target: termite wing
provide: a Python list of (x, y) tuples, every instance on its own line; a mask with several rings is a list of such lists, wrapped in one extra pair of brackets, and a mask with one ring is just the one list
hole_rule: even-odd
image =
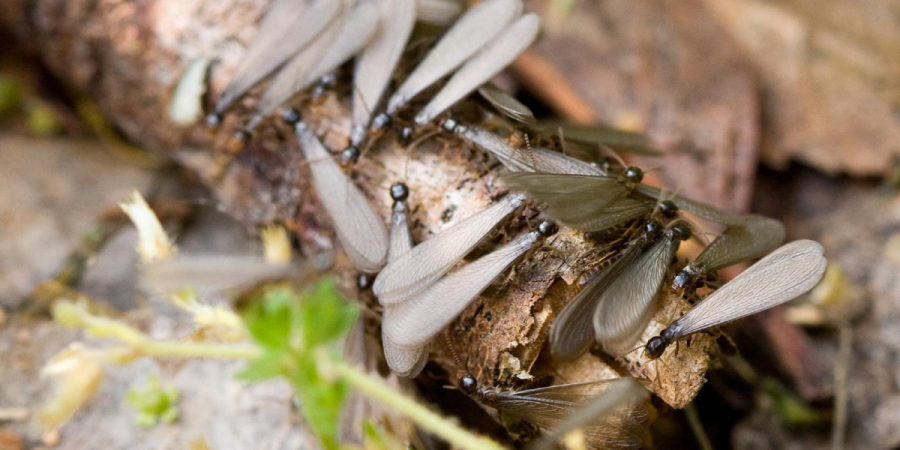
[(238, 98), (281, 66), (290, 58), (320, 35), (333, 21), (341, 9), (340, 2), (333, 0), (277, 0), (266, 14), (259, 28), (259, 32), (252, 42), (229, 84), (226, 88), (215, 106), (212, 117), (216, 117), (221, 114)]
[(503, 272), (537, 243), (541, 234), (539, 231), (532, 231), (493, 251), (457, 270), (446, 275), (419, 293), (397, 305), (393, 305), (385, 311), (382, 324), (383, 330), (389, 340), (396, 345), (410, 349), (426, 345), (442, 330), (448, 325)]
[(351, 262), (358, 270), (368, 273), (378, 272), (385, 264), (388, 247), (387, 232), (381, 217), (374, 211), (365, 196), (346, 176), (313, 132), (305, 122), (298, 120), (294, 125), (298, 140), (310, 168), (314, 185), (324, 208), (331, 218), (338, 238)]
[(593, 313), (593, 324), (597, 342), (603, 345), (604, 352), (616, 356), (627, 354), (640, 339), (650, 319), (655, 311), (662, 284), (681, 241), (690, 238), (690, 230), (682, 223), (676, 223), (667, 231), (663, 237), (631, 264), (623, 269), (621, 273), (602, 294)]
[(536, 39), (540, 26), (540, 20), (537, 14), (531, 13), (522, 16), (512, 23), (482, 49), (463, 64), (443, 87), (415, 117), (415, 123), (419, 126), (425, 125), (496, 75), (515, 60)]
[(376, 35), (359, 56), (355, 68), (353, 86), (352, 123), (350, 133), (350, 145), (359, 146), (365, 139), (373, 110), (377, 107), (395, 69), (411, 33), (416, 19), (416, 0), (382, 0), (379, 5), (380, 24)]
[(417, 20), (421, 22), (439, 26), (445, 26), (451, 24), (458, 17), (461, 12), (461, 6), (454, 0), (418, 0), (417, 11)]
[(522, 7), (521, 0), (485, 0), (466, 11), (446, 33), (436, 45), (389, 99), (385, 113), (390, 116), (425, 89), (454, 70), (500, 33), (515, 18), (521, 13)]
[[(472, 375), (466, 374), (459, 379), (458, 386), (465, 393), (481, 403), (509, 415), (528, 422), (544, 430), (582, 428), (589, 449), (607, 449), (636, 450), (642, 447), (646, 435), (645, 427), (649, 420), (650, 413), (645, 401), (646, 391), (635, 382), (623, 382), (618, 379), (559, 385), (516, 391), (480, 387)], [(604, 399), (605, 395), (611, 392), (614, 396)]]
[(440, 278), (474, 248), (505, 218), (523, 203), (524, 197), (513, 193), (502, 199), (486, 209), (445, 230), (415, 247), (384, 268), (377, 277), (373, 286), (373, 291), (381, 304), (388, 305), (399, 303), (417, 294)]
[[(409, 194), (409, 188), (404, 183), (394, 183), (389, 190), (393, 201), (391, 225), (389, 233), (388, 264), (394, 262), (413, 248), (413, 243), (408, 224), (408, 212), (407, 201)], [(385, 358), (388, 366), (392, 371), (403, 377), (416, 377), (421, 371), (427, 362), (428, 354), (426, 345), (409, 348), (399, 347), (391, 341), (386, 333), (382, 332), (382, 340)], [(385, 312), (393, 307), (389, 305), (385, 307)]]
[(661, 225), (654, 220), (646, 222), (641, 236), (631, 243), (627, 249), (608, 266), (593, 275), (586, 285), (563, 309), (551, 325), (550, 332), (550, 347), (554, 358), (564, 361), (572, 361), (590, 348), (595, 340), (595, 334), (593, 326), (593, 317), (601, 296), (618, 278), (624, 270), (632, 265), (647, 247), (653, 244), (658, 238), (661, 231)]
[(446, 119), (442, 125), (445, 130), (454, 132), (463, 139), (490, 153), (495, 157), (508, 169), (515, 172), (543, 172), (557, 174), (586, 175), (607, 175), (602, 169), (558, 152), (535, 146), (527, 149), (519, 149), (507, 143), (501, 136), (480, 127), (458, 125), (453, 119)]
[(651, 359), (661, 356), (669, 344), (692, 334), (754, 314), (791, 300), (809, 291), (820, 281), (824, 273), (827, 263), (821, 244), (810, 240), (800, 240), (783, 245), (711, 294), (684, 315), (670, 324), (660, 335), (650, 339), (646, 346), (646, 353)]
[(561, 141), (569, 142), (583, 146), (587, 149), (591, 149), (593, 159), (597, 159), (597, 154), (592, 149), (610, 149), (622, 152), (648, 156), (661, 156), (662, 152), (652, 147), (644, 134), (632, 132), (601, 125), (579, 125), (563, 123), (550, 123), (542, 122), (529, 127), (536, 132), (544, 135), (557, 137)]
[(517, 100), (516, 98), (502, 90), (492, 83), (487, 83), (478, 89), (478, 93), (496, 109), (505, 116), (513, 120), (526, 124), (535, 124), (536, 120), (532, 111), (526, 106)]
[(311, 86), (318, 80), (338, 67), (364, 48), (375, 32), (379, 23), (378, 8), (373, 2), (367, 1), (359, 4), (334, 23), (317, 39), (308, 47), (283, 67), (273, 79), (259, 101), (256, 112), (246, 128), (251, 131), (263, 118), (272, 114), (280, 106), (291, 99), (297, 93)]
[(778, 220), (756, 215), (743, 215), (744, 222), (740, 225), (732, 225), (727, 227), (724, 232), (705, 248), (697, 258), (677, 273), (672, 284), (675, 290), (684, 289), (700, 276), (706, 274), (714, 272), (742, 261), (761, 257), (774, 249), (784, 241), (785, 231), (783, 224)]

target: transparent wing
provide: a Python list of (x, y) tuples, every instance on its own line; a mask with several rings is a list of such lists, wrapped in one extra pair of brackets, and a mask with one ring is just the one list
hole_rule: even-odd
[(614, 200), (603, 209), (601, 214), (597, 214), (593, 212), (584, 212), (579, 214), (575, 211), (568, 215), (565, 225), (579, 230), (596, 232), (604, 230), (650, 213), (653, 211), (653, 206), (644, 201), (627, 198), (618, 198)]
[(649, 248), (637, 261), (624, 269), (622, 273), (602, 295), (594, 312), (593, 323), (597, 341), (603, 344), (604, 350), (611, 355), (621, 355), (634, 348), (654, 311), (660, 287), (667, 273), (668, 267), (678, 248), (680, 242), (667, 236)]
[(355, 67), (353, 95), (353, 124), (351, 130), (351, 144), (360, 145), (364, 139), (373, 111), (377, 108), (380, 101), (400, 58), (414, 26), (416, 16), (417, 0), (384, 0), (379, 4), (380, 24), (376, 36), (359, 56)]
[(827, 263), (820, 244), (810, 240), (799, 240), (784, 245), (756, 263), (706, 298), (690, 311), (670, 325), (677, 338), (748, 316), (793, 299), (805, 293), (814, 287), (822, 277)]
[(302, 0), (278, 0), (264, 18), (254, 39), (231, 81), (216, 104), (215, 113), (221, 113), (248, 90), (274, 71), (299, 51), (308, 45), (324, 31), (338, 15), (339, 2), (332, 0), (316, 0), (311, 2)]
[(546, 132), (551, 132), (559, 136), (564, 140), (584, 145), (593, 148), (600, 146), (608, 147), (618, 151), (650, 156), (661, 156), (662, 152), (652, 147), (645, 135), (641, 134), (599, 125), (550, 124), (542, 124)]
[(461, 7), (458, 1), (452, 0), (418, 0), (417, 11), (417, 20), (421, 22), (439, 26), (444, 26), (452, 24), (454, 20), (461, 12)]
[(389, 234), (389, 244), (387, 258), (389, 264), (394, 262), (413, 248), (413, 243), (408, 224), (408, 220), (407, 205), (405, 201), (396, 201), (393, 206), (392, 211), (392, 219)]
[(638, 184), (635, 190), (642, 194), (658, 200), (671, 200), (679, 208), (689, 212), (703, 219), (713, 222), (726, 225), (742, 225), (744, 222), (741, 215), (722, 210), (706, 204), (698, 202), (676, 195), (662, 191), (661, 189), (643, 184)]
[(424, 367), (428, 359), (427, 346), (420, 346), (412, 348), (407, 348), (398, 346), (392, 343), (386, 334), (382, 332), (382, 340), (386, 362), (389, 368), (398, 375), (403, 377), (412, 378), (418, 375)]
[[(569, 418), (578, 413), (581, 408), (608, 390), (615, 380), (604, 380), (593, 382), (559, 385), (516, 392), (493, 392), (485, 396), (485, 403), (506, 413), (546, 430), (552, 430)], [(645, 425), (649, 420), (649, 411), (643, 402), (617, 409), (614, 414), (599, 418), (583, 428), (588, 445), (594, 449), (639, 449), (643, 441)]]
[(299, 92), (313, 85), (318, 79), (331, 72), (363, 49), (373, 35), (379, 24), (377, 6), (371, 2), (364, 2), (353, 8), (342, 22), (339, 31), (324, 46), (324, 50), (318, 46), (319, 40), (287, 65), (276, 77), (260, 101), (257, 114), (264, 117), (269, 115)]
[(575, 228), (575, 224), (582, 224), (592, 219), (599, 220), (606, 212), (606, 207), (624, 195), (628, 189), (626, 185), (614, 177), (552, 174), (544, 173), (510, 173), (500, 176), (512, 189), (524, 192), (532, 199), (547, 206), (546, 213), (559, 223)]
[(702, 253), (690, 264), (690, 270), (696, 273), (709, 273), (732, 265), (742, 261), (761, 257), (773, 250), (785, 240), (785, 228), (779, 220), (756, 215), (744, 215), (745, 221), (743, 225), (730, 225), (726, 230), (704, 249)]
[(349, 180), (318, 139), (305, 123), (299, 121), (295, 128), (300, 145), (308, 162), (316, 189), (323, 206), (332, 219), (338, 238), (341, 242), (350, 261), (358, 270), (369, 273), (377, 272), (384, 266), (388, 244), (387, 232), (380, 216), (376, 214), (361, 191)]
[[(635, 378), (620, 378), (610, 382), (607, 389), (593, 398), (582, 403), (577, 410), (560, 423), (546, 436), (533, 446), (531, 450), (544, 450), (552, 448), (555, 443), (564, 437), (566, 433), (578, 428), (589, 430), (595, 434), (602, 434), (605, 439), (609, 436), (607, 430), (597, 430), (598, 424), (607, 421), (617, 422), (614, 426), (601, 427), (627, 430), (621, 441), (626, 447), (630, 447), (633, 437), (639, 437), (643, 434), (642, 423), (646, 418), (646, 411), (643, 405), (650, 397), (647, 391)], [(642, 426), (628, 430), (621, 422), (626, 421), (630, 418)], [(604, 444), (595, 440), (591, 443), (594, 448), (611, 448), (608, 442)], [(634, 414), (639, 416), (639, 420), (635, 420)]]
[(420, 294), (401, 303), (388, 308), (383, 317), (383, 329), (390, 341), (399, 346), (410, 348), (425, 345), (445, 327), (503, 272), (518, 258), (527, 251), (537, 242), (539, 234), (535, 232), (530, 232), (504, 246), (445, 276)]
[(533, 147), (529, 149), (521, 149), (511, 146), (499, 135), (479, 127), (470, 127), (458, 126), (457, 134), (482, 149), (491, 153), (509, 170), (525, 172), (542, 172), (558, 174), (593, 175), (606, 175), (601, 169), (558, 152), (554, 152), (540, 147)]
[(521, 0), (486, 0), (477, 4), (460, 17), (425, 58), (407, 78), (389, 100), (387, 110), (388, 114), (393, 114), (410, 100), (423, 90), (455, 69), (495, 37), (516, 17), (521, 13), (522, 7)]
[(513, 120), (524, 123), (529, 124), (535, 123), (536, 120), (532, 111), (526, 106), (509, 94), (502, 90), (492, 83), (488, 83), (478, 89), (479, 94), (495, 108), (505, 116)]
[(573, 360), (589, 349), (595, 338), (592, 319), (600, 297), (605, 291), (617, 278), (625, 267), (630, 266), (640, 253), (636, 245), (624, 253), (617, 261), (595, 276), (575, 298), (565, 306), (551, 326), (550, 333), (550, 340), (551, 350), (555, 358), (564, 361), (569, 361)]
[(373, 291), (383, 305), (398, 303), (418, 293), (444, 275), (480, 242), (508, 215), (521, 205), (525, 198), (518, 195), (510, 195), (484, 210), (466, 219), (423, 242), (384, 268), (377, 277), (373, 286)]
[(524, 15), (512, 23), (497, 37), (489, 43), (462, 66), (456, 72), (447, 83), (431, 100), (415, 118), (415, 123), (420, 126), (428, 123), (440, 114), (492, 78), (515, 60), (536, 39), (540, 26), (540, 20), (537, 14), (531, 13)]

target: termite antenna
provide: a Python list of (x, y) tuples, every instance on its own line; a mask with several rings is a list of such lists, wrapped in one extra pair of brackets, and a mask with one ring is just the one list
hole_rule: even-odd
[(458, 354), (455, 347), (450, 339), (449, 330), (443, 334), (444, 342), (453, 360), (457, 367), (457, 370), (461, 371), (465, 369), (461, 359)]

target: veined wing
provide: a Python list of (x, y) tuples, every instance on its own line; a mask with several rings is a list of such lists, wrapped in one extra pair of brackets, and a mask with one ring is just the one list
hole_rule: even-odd
[(679, 337), (684, 336), (748, 316), (798, 297), (813, 288), (822, 278), (827, 262), (823, 254), (823, 248), (819, 243), (809, 240), (799, 240), (784, 245), (756, 263), (739, 275), (711, 294), (686, 314), (671, 324), (669, 328)]
[(558, 152), (554, 152), (540, 147), (533, 147), (529, 149), (521, 149), (511, 146), (502, 138), (496, 134), (479, 127), (458, 126), (456, 131), (459, 136), (494, 155), (506, 168), (513, 171), (530, 172), (543, 172), (559, 174), (592, 175), (605, 175), (601, 169)]
[(756, 215), (743, 215), (745, 221), (743, 225), (730, 225), (723, 233), (710, 243), (690, 265), (688, 270), (699, 273), (709, 273), (732, 265), (742, 261), (762, 257), (784, 242), (785, 234), (785, 228), (779, 220)]
[(332, 219), (338, 239), (340, 240), (349, 259), (358, 270), (369, 273), (377, 272), (385, 265), (388, 243), (387, 231), (380, 216), (376, 214), (366, 198), (353, 182), (349, 180), (318, 139), (305, 123), (301, 121), (294, 126), (301, 147), (308, 162), (315, 186), (322, 204)]
[(555, 220), (564, 225), (575, 227), (576, 224), (583, 224), (587, 218), (600, 219), (609, 205), (624, 195), (629, 188), (615, 177), (553, 174), (545, 173), (518, 173), (504, 174), (500, 176), (512, 189), (524, 192), (531, 198), (539, 203), (547, 205), (546, 213)]

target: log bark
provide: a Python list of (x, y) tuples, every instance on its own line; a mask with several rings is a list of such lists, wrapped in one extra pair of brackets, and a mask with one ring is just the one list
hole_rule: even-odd
[[(255, 100), (252, 92), (226, 117), (221, 127), (212, 131), (199, 124), (181, 128), (169, 122), (167, 113), (172, 90), (190, 61), (197, 57), (217, 57), (208, 82), (213, 99), (222, 91), (268, 3), (263, 0), (8, 0), (2, 4), (3, 24), (23, 41), (34, 45), (50, 69), (69, 86), (97, 102), (132, 141), (172, 159), (201, 177), (228, 211), (251, 229), (267, 223), (282, 222), (298, 236), (304, 254), (312, 255), (338, 246), (328, 219), (320, 207), (292, 131), (275, 120), (265, 122), (242, 148), (234, 149), (232, 135), (244, 123)], [(606, 251), (572, 230), (562, 230), (527, 257), (461, 315), (451, 328), (449, 344), (462, 352), (466, 368), (487, 385), (495, 384), (502, 363), (514, 355), (526, 370), (537, 362), (553, 316), (580, 288), (577, 281)], [(387, 189), (393, 181), (405, 181), (411, 189), (413, 236), (418, 243), (482, 209), (505, 190), (497, 181), (498, 163), (446, 133), (440, 132), (409, 149), (399, 144), (391, 132), (378, 138), (351, 173), (379, 213), (389, 218), (390, 200)], [(609, 362), (622, 373), (629, 371), (652, 380), (651, 389), (671, 406), (682, 407), (694, 397), (703, 384), (713, 338), (701, 334), (676, 354), (670, 350), (659, 362), (648, 364), (643, 358), (615, 361), (592, 355), (592, 366)], [(347, 78), (342, 82), (319, 103), (301, 99), (295, 103), (332, 150), (344, 147), (349, 123)], [(346, 293), (374, 305), (371, 294), (356, 292), (355, 274), (339, 252), (334, 269)], [(667, 297), (650, 330), (657, 331), (689, 307), (684, 300)], [(508, 222), (490, 242), (497, 243), (525, 229), (538, 212), (528, 209)], [(452, 375), (461, 369), (440, 353), (447, 348), (440, 345), (435, 360)], [(477, 123), (483, 115), (477, 104), (462, 107), (463, 117)], [(596, 380), (603, 372), (593, 369), (575, 373), (568, 381)]]

